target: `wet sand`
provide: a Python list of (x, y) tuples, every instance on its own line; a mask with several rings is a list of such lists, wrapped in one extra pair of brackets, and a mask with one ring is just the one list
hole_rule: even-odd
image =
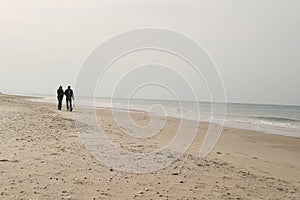
[[(197, 136), (188, 151), (170, 166), (154, 172), (143, 174), (133, 174), (117, 171), (107, 167), (93, 157), (85, 148), (77, 135), (73, 113), (56, 110), (56, 105), (47, 103), (32, 102), (29, 98), (5, 95), (1, 94), (0, 102), (0, 199), (158, 199), (300, 199), (300, 139), (275, 135), (269, 135), (252, 131), (229, 128), (225, 127), (221, 137), (211, 154), (204, 159), (198, 157), (199, 149), (208, 125), (207, 123), (201, 123)], [(162, 129), (160, 134), (145, 142), (125, 136), (120, 128), (115, 125), (110, 109), (99, 109), (98, 116), (107, 136), (116, 144), (129, 151), (136, 152), (148, 152), (166, 144), (171, 138), (179, 123), (178, 119), (169, 118), (166, 126)], [(131, 116), (141, 125), (149, 123), (149, 116), (144, 113), (135, 113)], [(185, 130), (189, 132), (189, 126)]]

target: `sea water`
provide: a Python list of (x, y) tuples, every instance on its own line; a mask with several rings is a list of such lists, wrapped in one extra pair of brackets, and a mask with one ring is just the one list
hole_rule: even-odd
[[(155, 115), (173, 117), (185, 119), (209, 122), (216, 118), (224, 120), (224, 125), (229, 127), (259, 131), (265, 133), (282, 135), (300, 138), (300, 106), (282, 105), (251, 104), (233, 103), (222, 103), (200, 102), (161, 100), (137, 99), (128, 99), (92, 98), (80, 98), (87, 102), (94, 101), (94, 105), (97, 107), (108, 108), (113, 108), (122, 111), (131, 110), (148, 112)], [(55, 102), (56, 98), (53, 96), (47, 96), (43, 95), (43, 101)], [(224, 108), (226, 108), (226, 112), (224, 112)]]

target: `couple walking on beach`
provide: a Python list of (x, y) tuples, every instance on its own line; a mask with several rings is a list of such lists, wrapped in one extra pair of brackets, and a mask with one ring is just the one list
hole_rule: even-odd
[(74, 94), (72, 88), (71, 90), (71, 86), (67, 86), (69, 87), (64, 91), (61, 85), (57, 90), (58, 107), (58, 110), (61, 110), (62, 108), (62, 102), (65, 95), (66, 97), (66, 102), (67, 110), (72, 112), (73, 109), (72, 104), (72, 99), (74, 102)]

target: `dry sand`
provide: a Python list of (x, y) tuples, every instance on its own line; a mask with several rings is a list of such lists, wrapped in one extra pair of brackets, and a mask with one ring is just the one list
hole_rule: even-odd
[[(116, 171), (105, 166), (94, 158), (81, 143), (76, 131), (73, 113), (56, 110), (56, 105), (31, 101), (27, 98), (14, 96), (0, 95), (0, 199), (300, 199), (300, 139), (275, 135), (268, 135), (257, 132), (230, 128), (225, 127), (222, 136), (212, 153), (204, 160), (198, 158), (199, 148), (207, 127), (207, 123), (202, 123), (193, 144), (186, 153), (171, 165), (161, 170), (145, 174), (133, 174)], [(98, 110), (99, 118), (110, 139), (125, 149), (135, 152), (147, 152), (165, 144), (170, 140), (179, 120), (170, 118), (165, 128), (156, 136), (145, 142), (122, 135), (122, 131), (113, 122), (110, 110)], [(146, 124), (150, 120), (146, 114), (141, 113), (132, 115), (138, 124)]]

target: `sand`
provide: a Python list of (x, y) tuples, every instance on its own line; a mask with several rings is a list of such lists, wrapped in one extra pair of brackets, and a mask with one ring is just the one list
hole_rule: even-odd
[[(30, 98), (5, 95), (1, 94), (0, 102), (0, 199), (158, 199), (300, 199), (300, 139), (275, 135), (269, 135), (257, 132), (230, 128), (225, 127), (221, 137), (211, 154), (204, 159), (198, 158), (199, 148), (208, 125), (202, 122), (192, 146), (177, 160), (168, 167), (151, 173), (139, 174), (120, 172), (105, 166), (91, 155), (80, 141), (76, 129), (73, 113), (56, 110), (56, 105), (47, 103), (32, 102)], [(158, 135), (149, 140), (145, 141), (122, 135), (122, 130), (114, 124), (110, 109), (99, 109), (98, 115), (107, 136), (118, 145), (127, 150), (135, 152), (147, 152), (162, 146), (168, 142), (179, 122), (177, 119), (169, 118), (165, 127)], [(147, 124), (149, 117), (146, 113), (136, 113), (132, 116), (139, 124)], [(189, 126), (185, 130), (189, 132)]]

